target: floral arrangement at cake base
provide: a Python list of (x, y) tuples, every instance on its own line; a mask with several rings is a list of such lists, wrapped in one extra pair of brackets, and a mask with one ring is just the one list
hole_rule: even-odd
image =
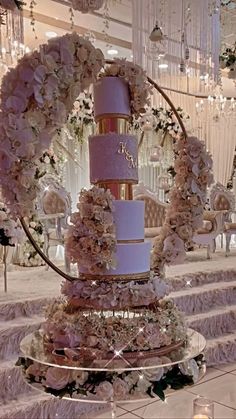
[[(26, 376), (29, 383), (35, 385), (37, 389), (41, 386), (45, 391), (59, 397), (69, 397), (73, 399), (87, 399), (93, 401), (97, 400), (102, 401), (119, 401), (143, 399), (151, 397), (158, 397), (165, 402), (165, 392), (169, 389), (179, 390), (187, 386), (195, 384), (198, 380), (201, 372), (205, 366), (204, 357), (201, 355), (193, 359), (184, 363), (171, 366), (171, 359), (165, 356), (146, 361), (146, 365), (142, 360), (142, 369), (133, 371), (127, 371), (114, 373), (110, 373), (105, 371), (98, 372), (84, 371), (62, 368), (45, 366), (24, 358), (19, 358), (17, 365), (22, 365)], [(150, 368), (145, 370), (145, 366)], [(149, 367), (153, 365), (153, 369)], [(116, 364), (119, 365), (119, 360)]]
[(89, 273), (103, 273), (105, 269), (115, 266), (114, 250), (116, 245), (114, 225), (113, 214), (113, 198), (110, 191), (94, 186), (89, 190), (81, 190), (78, 207), (79, 211), (72, 214), (70, 221), (73, 225), (69, 227), (68, 233), (66, 239), (66, 251), (69, 258), (72, 263), (77, 263), (80, 270)]

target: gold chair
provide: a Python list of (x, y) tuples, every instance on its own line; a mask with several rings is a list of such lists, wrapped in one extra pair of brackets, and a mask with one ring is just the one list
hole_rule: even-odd
[[(50, 246), (64, 245), (64, 238), (65, 232), (68, 227), (68, 218), (71, 214), (71, 199), (70, 195), (60, 183), (58, 179), (51, 175), (45, 175), (40, 182), (40, 192), (37, 200), (38, 210), (38, 216), (43, 225), (44, 243), (44, 251), (47, 256), (49, 256), (49, 252)], [(68, 273), (70, 270), (70, 264), (64, 251), (65, 268)]]
[(203, 223), (202, 227), (198, 229), (193, 237), (193, 242), (201, 246), (207, 247), (207, 259), (211, 259), (211, 252), (215, 252), (216, 248), (216, 244), (215, 240), (222, 230), (222, 211), (204, 211), (203, 218)]
[(134, 188), (134, 200), (141, 200), (145, 202), (145, 238), (151, 240), (155, 238), (160, 232), (160, 230), (164, 222), (165, 218), (166, 209), (169, 205), (160, 201), (154, 193), (149, 190), (143, 183), (141, 183)]
[(221, 211), (223, 215), (222, 230), (221, 234), (223, 239), (223, 234), (225, 235), (226, 243), (226, 256), (228, 256), (230, 252), (230, 248), (231, 236), (236, 233), (236, 223), (232, 219), (232, 215), (236, 213), (235, 208), (235, 199), (234, 194), (230, 191), (225, 188), (222, 184), (218, 182), (212, 188), (210, 195), (210, 204), (212, 209), (216, 210)]

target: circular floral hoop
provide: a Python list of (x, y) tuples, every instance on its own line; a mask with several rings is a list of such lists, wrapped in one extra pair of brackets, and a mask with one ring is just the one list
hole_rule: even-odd
[[(94, 47), (89, 41), (72, 32), (59, 38), (50, 39), (47, 44), (41, 46), (40, 50), (24, 56), (15, 68), (10, 70), (3, 79), (1, 93), (0, 156), (1, 166), (0, 173), (3, 196), (14, 217), (19, 217), (25, 232), (32, 245), (46, 263), (55, 271), (69, 281), (77, 279), (65, 273), (50, 261), (35, 242), (24, 219), (32, 213), (37, 192), (37, 181), (34, 177), (38, 161), (42, 154), (49, 146), (56, 130), (63, 126), (75, 100), (82, 91), (95, 81), (105, 62), (102, 52)], [(197, 145), (201, 144), (201, 154), (192, 166), (186, 160), (185, 170), (187, 166), (186, 177), (191, 179), (189, 188), (181, 199), (188, 199), (189, 195), (197, 196), (195, 202), (189, 206), (188, 210), (191, 214), (192, 205), (197, 205), (199, 221), (203, 211), (203, 203), (207, 185), (210, 183), (209, 172), (211, 168), (211, 160), (207, 159), (207, 154), (202, 143), (196, 139)], [(176, 226), (171, 224), (167, 218), (157, 247), (161, 250), (162, 257), (154, 260), (153, 268), (157, 273), (164, 263), (173, 262), (168, 256), (170, 251), (165, 241), (168, 237), (176, 237)], [(127, 65), (128, 70), (115, 75), (126, 78), (129, 84), (133, 83), (130, 89), (131, 97), (137, 97), (140, 93), (140, 83), (144, 82), (144, 91), (147, 92), (146, 82), (143, 71), (139, 66)], [(182, 141), (184, 153), (187, 142), (187, 134), (184, 124), (172, 102), (162, 89), (151, 79), (147, 76), (147, 81), (162, 95), (174, 113), (183, 132)], [(192, 172), (194, 173), (195, 189), (192, 191)], [(198, 189), (202, 180), (204, 180), (200, 195)], [(137, 116), (137, 107), (134, 107), (133, 115)], [(140, 109), (144, 108), (141, 94)], [(199, 168), (204, 160), (206, 164), (203, 169)], [(106, 63), (114, 65), (114, 61), (107, 60)], [(198, 194), (202, 200), (199, 206)], [(144, 105), (147, 96), (145, 92), (144, 99)], [(186, 183), (186, 178), (182, 178), (182, 182)], [(200, 165), (197, 172), (196, 164)], [(178, 185), (179, 190), (184, 185)], [(188, 233), (188, 240), (192, 237)]]

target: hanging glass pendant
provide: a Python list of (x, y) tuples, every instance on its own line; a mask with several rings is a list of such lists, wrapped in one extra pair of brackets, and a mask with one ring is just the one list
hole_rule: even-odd
[(150, 154), (149, 161), (153, 163), (156, 163), (161, 161), (163, 157), (163, 151), (162, 147), (158, 146), (153, 146), (150, 151)]
[(170, 190), (173, 185), (173, 181), (174, 182), (172, 177), (171, 174), (167, 173), (162, 173), (164, 174), (159, 175), (157, 179), (157, 184), (159, 189), (166, 191)]
[(150, 41), (153, 42), (160, 42), (164, 40), (165, 38), (165, 37), (161, 29), (158, 25), (158, 23), (157, 22), (151, 33), (149, 37)]

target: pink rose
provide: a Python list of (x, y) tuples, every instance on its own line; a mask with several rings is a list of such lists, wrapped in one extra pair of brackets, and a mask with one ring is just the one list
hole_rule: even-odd
[(62, 368), (49, 367), (46, 373), (45, 379), (45, 383), (44, 384), (48, 387), (58, 390), (63, 389), (68, 383), (72, 381), (71, 370), (66, 369)]

